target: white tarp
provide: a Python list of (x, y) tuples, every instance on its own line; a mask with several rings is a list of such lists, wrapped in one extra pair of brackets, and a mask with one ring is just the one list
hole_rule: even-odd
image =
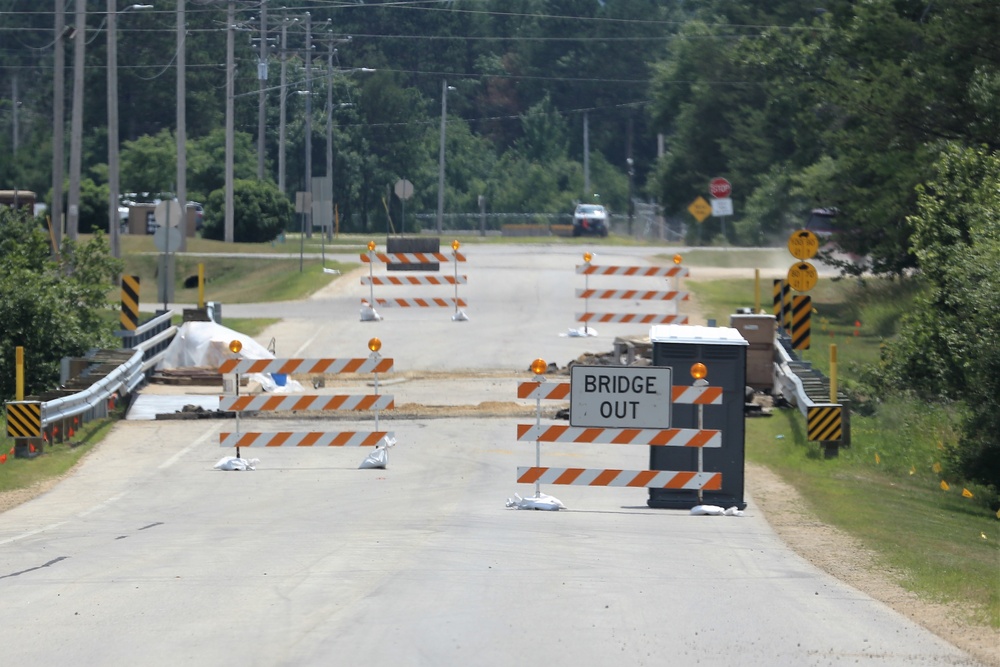
[(166, 350), (163, 360), (158, 364), (157, 369), (164, 370), (179, 368), (216, 368), (225, 360), (233, 356), (229, 349), (229, 343), (234, 340), (239, 340), (243, 346), (239, 356), (248, 359), (274, 359), (275, 355), (248, 336), (213, 322), (184, 322)]

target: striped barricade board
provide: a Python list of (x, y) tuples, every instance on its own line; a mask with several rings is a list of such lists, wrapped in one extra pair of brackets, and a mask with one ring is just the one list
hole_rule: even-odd
[[(722, 405), (723, 388), (719, 386), (672, 386), (672, 402), (683, 404)], [(519, 383), (518, 388), (518, 398), (527, 399), (560, 400), (569, 400), (571, 393), (571, 384), (562, 382), (556, 383), (531, 381)]]
[(425, 264), (437, 262), (467, 262), (466, 256), (459, 252), (455, 252), (450, 256), (443, 253), (425, 253), (421, 252), (413, 253), (384, 253), (372, 251), (360, 254), (361, 261), (365, 263), (405, 264), (408, 263)]
[(263, 394), (235, 396), (229, 395), (220, 396), (220, 410), (240, 412), (283, 411), (334, 411), (351, 410), (355, 411), (378, 410), (395, 410), (394, 396), (375, 394), (349, 395), (304, 395), (300, 396)]
[(271, 373), (286, 374), (330, 374), (353, 373), (384, 373), (393, 371), (393, 358), (368, 357), (366, 358), (344, 359), (227, 359), (219, 366), (219, 372), (223, 374)]
[(576, 314), (577, 321), (589, 323), (625, 323), (648, 324), (688, 324), (689, 318), (685, 315), (667, 315), (632, 313), (610, 313), (586, 312)]
[(391, 431), (358, 432), (345, 431), (343, 432), (250, 432), (240, 433), (224, 432), (220, 433), (220, 446), (241, 448), (250, 447), (374, 447), (387, 437), (391, 440), (395, 438), (395, 433)]
[(689, 270), (685, 267), (674, 266), (664, 267), (620, 266), (599, 266), (591, 264), (576, 265), (576, 273), (587, 275), (613, 275), (617, 276), (683, 278), (689, 276)]
[(666, 291), (658, 290), (629, 290), (595, 289), (576, 289), (576, 298), (583, 298), (611, 299), (632, 300), (681, 301), (689, 301), (689, 293), (671, 290)]
[(700, 472), (635, 470), (568, 468), (528, 467), (517, 467), (517, 483), (541, 483), (558, 485), (601, 486), (703, 490), (721, 490), (722, 473)]
[(660, 429), (578, 427), (563, 425), (541, 425), (517, 424), (518, 442), (569, 442), (587, 444), (627, 444), (657, 446), (702, 447), (721, 447), (721, 431), (716, 430), (676, 428)]
[[(376, 305), (384, 307), (418, 308), (441, 307), (467, 307), (467, 303), (464, 299), (444, 298), (383, 298), (379, 297), (374, 299)], [(364, 306), (371, 305), (368, 299), (362, 298), (360, 303)]]
[(394, 286), (429, 285), (455, 285), (459, 284), (463, 285), (468, 284), (467, 275), (451, 276), (419, 275), (411, 275), (407, 276), (361, 276), (361, 285)]

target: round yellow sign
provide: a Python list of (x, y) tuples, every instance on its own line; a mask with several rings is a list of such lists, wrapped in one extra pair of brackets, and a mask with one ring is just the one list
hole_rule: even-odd
[(818, 275), (814, 266), (808, 262), (803, 261), (793, 265), (789, 270), (787, 276), (787, 281), (790, 287), (795, 290), (801, 292), (808, 291), (814, 288), (818, 280)]
[(813, 232), (806, 230), (799, 230), (792, 233), (788, 240), (787, 246), (791, 254), (798, 259), (809, 259), (815, 256), (819, 248), (819, 240)]

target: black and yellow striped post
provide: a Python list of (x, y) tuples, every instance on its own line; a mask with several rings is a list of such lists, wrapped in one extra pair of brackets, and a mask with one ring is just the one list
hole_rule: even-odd
[(773, 279), (773, 311), (778, 325), (787, 331), (791, 331), (791, 317), (792, 297), (790, 287), (787, 281), (783, 279)]
[(810, 348), (811, 330), (811, 297), (807, 295), (795, 295), (792, 297), (791, 314), (791, 327), (792, 349), (801, 350)]
[(42, 433), (41, 403), (37, 401), (14, 401), (6, 403), (7, 435), (15, 440), (14, 454), (16, 458), (31, 458), (41, 453), (42, 449)]
[(843, 439), (842, 416), (843, 407), (839, 405), (809, 407), (807, 413), (807, 436), (809, 441), (824, 442), (839, 442)]
[(138, 325), (139, 317), (140, 287), (140, 280), (138, 276), (122, 276), (121, 285), (121, 305), (120, 322), (123, 329), (129, 331), (135, 331)]

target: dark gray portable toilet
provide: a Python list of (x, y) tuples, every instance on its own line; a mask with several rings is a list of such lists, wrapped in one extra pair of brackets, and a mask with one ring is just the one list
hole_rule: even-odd
[[(703, 409), (703, 429), (721, 430), (722, 448), (703, 448), (703, 471), (722, 473), (721, 490), (703, 491), (701, 501), (696, 490), (650, 488), (647, 505), (654, 508), (689, 509), (699, 504), (745, 508), (744, 490), (745, 436), (744, 413), (747, 341), (736, 328), (680, 325), (658, 325), (650, 328), (654, 366), (671, 367), (674, 386), (692, 386), (696, 382), (691, 373), (692, 365), (701, 362), (707, 369), (706, 379), (709, 385), (723, 387), (722, 405), (699, 406)], [(650, 448), (650, 470), (698, 471), (698, 448), (655, 446)], [(671, 428), (698, 428), (698, 405), (675, 404), (671, 406)]]

